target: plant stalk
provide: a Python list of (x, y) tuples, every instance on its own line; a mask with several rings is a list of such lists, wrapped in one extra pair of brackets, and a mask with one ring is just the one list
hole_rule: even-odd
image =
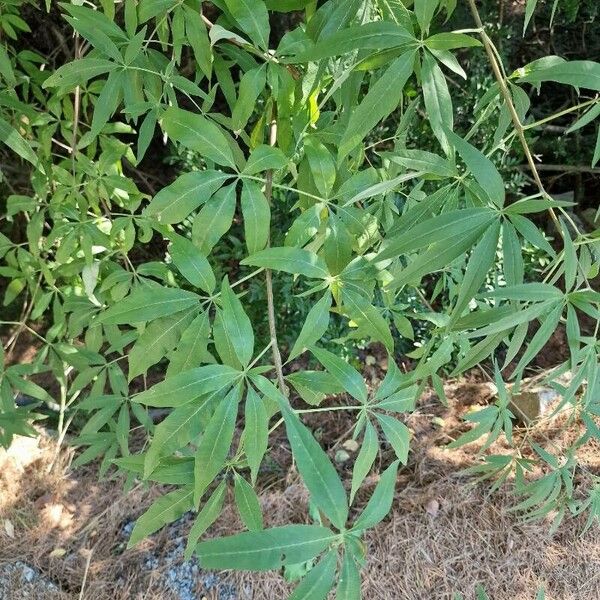
[[(265, 269), (265, 276), (267, 299), (267, 306), (269, 327), (273, 359), (277, 377), (278, 385), (282, 394), (287, 397), (288, 391), (284, 377), (282, 359), (278, 344), (275, 312), (271, 269)], [(277, 135), (277, 121), (274, 107), (269, 129), (269, 145), (273, 147), (276, 145)], [(266, 198), (270, 206), (272, 200), (273, 182), (273, 171), (269, 169), (266, 173), (265, 192)], [(270, 238), (267, 244), (270, 245)]]
[[(525, 131), (515, 107), (509, 90), (494, 51), (492, 42), (486, 32), (478, 10), (476, 5), (475, 0), (468, 0), (471, 12), (476, 25), (480, 31), (480, 35), (487, 55), (495, 77), (507, 106), (518, 137), (525, 155), (534, 180), (543, 197), (548, 198), (549, 194), (546, 191), (539, 175), (537, 167), (534, 161), (532, 153), (525, 137)], [(555, 212), (551, 206), (548, 211), (553, 222), (558, 232), (562, 235), (562, 229)]]

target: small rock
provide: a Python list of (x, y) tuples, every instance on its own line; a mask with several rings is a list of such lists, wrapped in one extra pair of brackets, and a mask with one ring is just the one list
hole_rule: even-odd
[(14, 539), (15, 535), (14, 525), (12, 523), (9, 519), (5, 519), (4, 522), (4, 529), (6, 533), (9, 537)]
[(345, 450), (349, 452), (353, 453), (357, 452), (360, 446), (358, 442), (356, 440), (352, 439), (347, 439), (342, 445)]
[(439, 510), (440, 506), (438, 501), (436, 499), (432, 499), (427, 502), (425, 506), (425, 510), (430, 516), (434, 518), (437, 517)]
[(338, 450), (335, 455), (335, 462), (339, 464), (341, 464), (346, 463), (349, 459), (350, 461), (350, 454), (345, 450)]

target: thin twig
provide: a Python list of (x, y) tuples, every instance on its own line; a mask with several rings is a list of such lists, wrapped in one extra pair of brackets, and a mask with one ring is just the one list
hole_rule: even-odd
[[(76, 86), (74, 94), (74, 106), (73, 127), (71, 145), (72, 173), (75, 178), (75, 168), (77, 144), (77, 138), (79, 121), (80, 107), (80, 97), (81, 91), (80, 86)], [(75, 47), (74, 56), (75, 60), (79, 59), (81, 54), (79, 35), (76, 31), (75, 36)]]

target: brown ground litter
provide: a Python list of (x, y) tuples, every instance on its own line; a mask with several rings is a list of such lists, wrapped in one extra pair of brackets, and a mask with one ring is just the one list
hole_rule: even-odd
[[(466, 477), (461, 471), (476, 460), (477, 443), (450, 452), (443, 447), (467, 428), (460, 417), (470, 408), (489, 402), (489, 386), (469, 382), (446, 389), (451, 408), (443, 408), (434, 396), (423, 397), (417, 412), (406, 421), (414, 433), (410, 464), (400, 472), (393, 512), (381, 525), (367, 535), (368, 561), (363, 574), (363, 597), (368, 600), (450, 600), (457, 591), (473, 599), (477, 583), (484, 585), (492, 600), (531, 600), (540, 586), (545, 587), (547, 600), (600, 599), (600, 548), (595, 527), (582, 536), (583, 520), (566, 520), (555, 535), (550, 535), (548, 522), (523, 524), (515, 514), (506, 511), (515, 502), (507, 489), (488, 496), (489, 487)], [(132, 550), (127, 550), (123, 527), (142, 512), (161, 491), (137, 485), (125, 495), (121, 479), (98, 480), (94, 465), (73, 472), (69, 468), (73, 450), (64, 450), (56, 468), (49, 474), (45, 471), (54, 454), (54, 442), (44, 433), (39, 443), (21, 439), (10, 455), (0, 455), (0, 567), (20, 561), (36, 569), (62, 591), (27, 588), (14, 576), (2, 599), (78, 600), (89, 557), (84, 600), (169, 600), (179, 598), (165, 587), (165, 576), (171, 564), (166, 559), (188, 530), (192, 520), (165, 529)], [(283, 438), (275, 440), (273, 472), (265, 477), (262, 499), (265, 520), (271, 525), (305, 521), (307, 512), (307, 495), (290, 464), (288, 449)], [(289, 587), (279, 573), (219, 573), (219, 585), (207, 585), (209, 578), (202, 572), (198, 578), (197, 597), (209, 600), (230, 597), (219, 593), (235, 585), (239, 599), (266, 600), (285, 598)], [(345, 438), (350, 421), (339, 412), (311, 419), (310, 426), (322, 432), (331, 455)], [(531, 432), (542, 442), (549, 439), (557, 448), (572, 441), (577, 434), (559, 417)], [(209, 535), (226, 535), (243, 529), (234, 507), (230, 504)], [(582, 451), (582, 459), (589, 472), (600, 475), (600, 448), (591, 444)], [(373, 475), (357, 501), (365, 503), (378, 477)], [(158, 558), (157, 568), (146, 568), (149, 554)], [(15, 530), (12, 538), (1, 525), (7, 519)], [(377, 468), (382, 469), (390, 459), (383, 451)], [(340, 471), (350, 474), (352, 459)], [(502, 452), (502, 442), (493, 449)]]

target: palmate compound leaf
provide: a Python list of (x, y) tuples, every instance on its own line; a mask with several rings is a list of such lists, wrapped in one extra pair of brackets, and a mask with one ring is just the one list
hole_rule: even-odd
[(245, 532), (231, 536), (209, 540), (199, 543), (196, 549), (199, 564), (202, 568), (229, 569), (259, 571), (277, 569), (284, 565), (296, 564), (310, 560), (319, 555), (338, 539), (339, 535), (325, 527), (314, 525), (287, 525), (254, 532)]
[(240, 383), (224, 397), (218, 404), (204, 431), (196, 451), (195, 458), (194, 481), (194, 506), (199, 506), (201, 498), (210, 484), (216, 477), (223, 467), (231, 446), (238, 410), (238, 406), (242, 393), (242, 387)]

